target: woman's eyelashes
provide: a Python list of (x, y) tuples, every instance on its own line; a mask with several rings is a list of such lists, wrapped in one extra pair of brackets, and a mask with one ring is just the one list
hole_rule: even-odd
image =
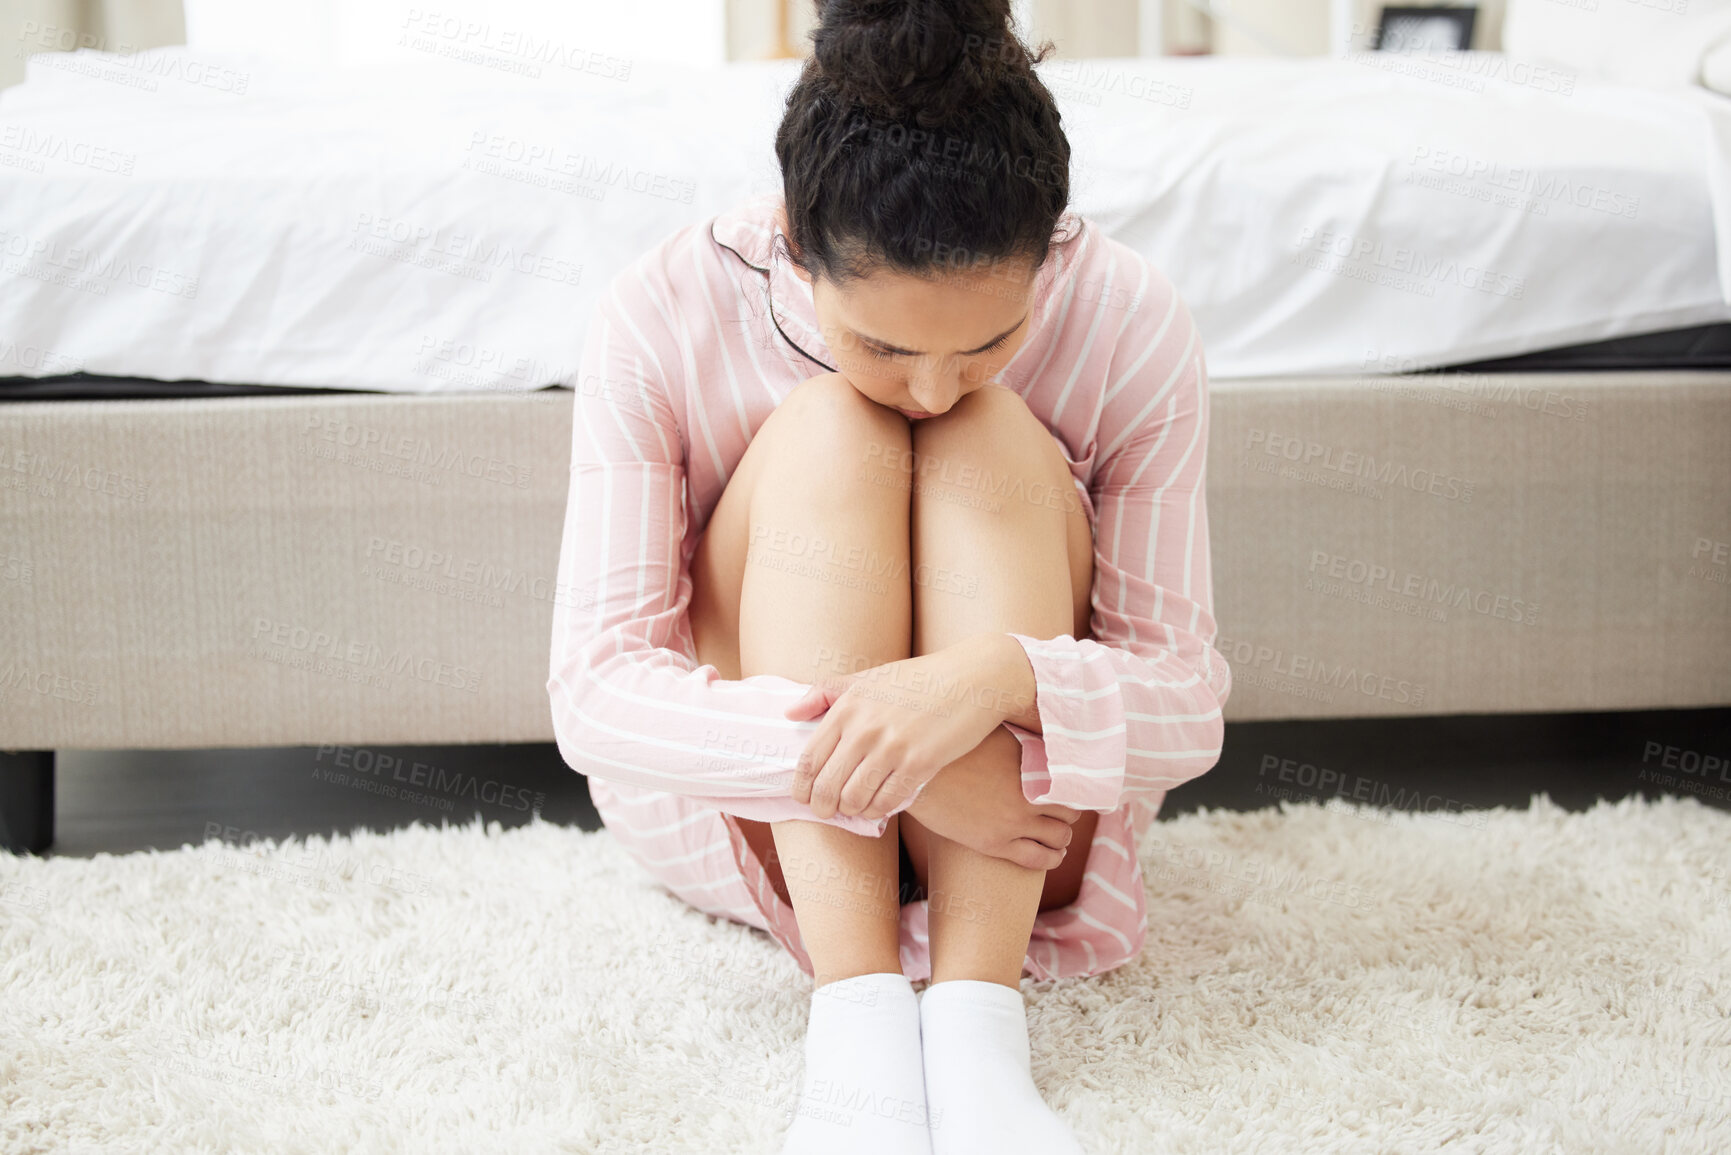
[[(862, 341), (861, 346), (872, 356), (882, 359), (904, 356), (916, 355), (882, 348)], [(998, 351), (1006, 347), (1014, 332), (1005, 334), (989, 345), (972, 353), (959, 355), (965, 357), (977, 356), (986, 353)]]

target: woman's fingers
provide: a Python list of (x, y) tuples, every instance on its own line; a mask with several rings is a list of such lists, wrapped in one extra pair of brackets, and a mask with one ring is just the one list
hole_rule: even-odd
[(1073, 839), (1074, 830), (1072, 825), (1060, 819), (1041, 816), (1037, 816), (1031, 824), (1032, 828), (1027, 836), (1055, 850), (1067, 848)]
[(909, 775), (892, 771), (883, 775), (881, 783), (862, 812), (865, 817), (874, 821), (887, 816), (905, 801), (916, 793), (918, 786)]
[(892, 777), (890, 767), (882, 765), (868, 758), (853, 769), (842, 790), (839, 805), (840, 812), (849, 816), (862, 815), (874, 819), (880, 815), (875, 813), (876, 798), (884, 784)]
[(1082, 811), (1056, 804), (1046, 804), (1037, 808), (1037, 813), (1058, 819), (1073, 825), (1081, 817)]
[(837, 744), (824, 763), (812, 785), (810, 805), (815, 815), (826, 820), (837, 813), (844, 788), (847, 786), (860, 757), (856, 743), (848, 743), (845, 739)]
[(1065, 860), (1065, 851), (1054, 849), (1040, 842), (1024, 838), (1017, 838), (1010, 845), (1010, 860), (1027, 869), (1046, 871), (1052, 870)]
[(840, 738), (839, 730), (825, 722), (811, 736), (797, 763), (791, 794), (793, 800), (810, 805), (813, 800), (812, 793), (814, 784), (833, 752)]
[(865, 800), (859, 804), (859, 815), (875, 822), (888, 815), (910, 792), (903, 778), (889, 767), (869, 767), (862, 762), (848, 785), (847, 792), (859, 785), (859, 797)]

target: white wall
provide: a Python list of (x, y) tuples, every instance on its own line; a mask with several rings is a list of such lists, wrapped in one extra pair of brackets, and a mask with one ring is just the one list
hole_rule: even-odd
[(1250, 56), (1327, 55), (1329, 46), (1330, 0), (1221, 0), (1216, 6), (1220, 13), (1215, 22), (1213, 50), (1216, 54)]
[[(1016, 8), (1027, 15), (1034, 40), (1053, 40), (1059, 55), (1073, 57), (1137, 56), (1144, 14), (1164, 11), (1160, 41), (1168, 52), (1207, 50), (1223, 55), (1327, 55), (1330, 50), (1332, 0), (1213, 0), (1222, 18), (1212, 20), (1186, 0), (1027, 0)], [(802, 52), (814, 9), (813, 0), (727, 0), (730, 59), (759, 59), (777, 54), (775, 33), (778, 5), (786, 5), (791, 45)], [(1379, 0), (1348, 0), (1353, 48), (1369, 48), (1383, 3)], [(1494, 50), (1499, 47), (1504, 0), (1480, 2), (1473, 47)]]
[(494, 52), (515, 52), (521, 44), (551, 45), (559, 53), (577, 50), (627, 59), (654, 59), (696, 64), (718, 63), (726, 58), (726, 8), (722, 0), (433, 0), (414, 4), (397, 0), (185, 0), (187, 42), (195, 47), (252, 51), (328, 64), (358, 65), (394, 62), (425, 62), (439, 54), (431, 49), (459, 51), (468, 46)]
[[(1035, 42), (1051, 40), (1059, 56), (1078, 57), (1137, 56), (1142, 7), (1154, 11), (1160, 0), (1017, 0), (1013, 9), (1026, 37)], [(805, 37), (815, 21), (814, 0), (728, 0), (728, 59), (755, 60), (779, 55), (776, 33), (779, 6), (786, 6), (789, 44), (795, 55), (803, 55), (808, 46)], [(1180, 0), (1166, 0), (1162, 34), (1169, 51), (1197, 50), (1208, 43), (1208, 19)]]
[[(1214, 53), (1224, 55), (1323, 55), (1329, 52), (1330, 0), (1216, 0), (1216, 7), (1235, 18), (1215, 21)], [(1504, 0), (1487, 0), (1479, 3), (1472, 47), (1488, 50), (1499, 50)], [(1369, 49), (1384, 4), (1378, 0), (1351, 0), (1352, 48)], [(1166, 0), (1169, 6), (1184, 4), (1182, 0)]]

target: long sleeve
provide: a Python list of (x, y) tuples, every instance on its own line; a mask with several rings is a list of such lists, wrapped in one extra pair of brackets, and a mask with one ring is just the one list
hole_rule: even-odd
[(1033, 667), (1041, 734), (1007, 723), (1022, 744), (1024, 792), (1030, 801), (1106, 812), (1189, 781), (1218, 763), (1224, 730), (1221, 709), (1231, 690), (1230, 666), (1212, 645), (1216, 635), (1204, 486), (1209, 409), (1205, 367), (1197, 331), (1184, 304), (1167, 283), (1166, 295), (1144, 300), (1113, 352), (1097, 452), (1101, 461), (1090, 489), (1097, 516), (1090, 638), (1041, 639), (1014, 633)]
[[(557, 745), (570, 767), (595, 778), (691, 796), (712, 809), (763, 822), (815, 816), (790, 796), (797, 759), (819, 722), (787, 720), (783, 713), (810, 685), (766, 673), (727, 681), (713, 665), (698, 665), (686, 615), (693, 588), (682, 554), (687, 525), (685, 450), (669, 389), (674, 374), (694, 375), (696, 359), (678, 328), (677, 304), (641, 263), (625, 271), (605, 296), (588, 333), (575, 392), (570, 487), (560, 555), (548, 687)], [(881, 835), (888, 821), (837, 815), (827, 822), (858, 833)]]

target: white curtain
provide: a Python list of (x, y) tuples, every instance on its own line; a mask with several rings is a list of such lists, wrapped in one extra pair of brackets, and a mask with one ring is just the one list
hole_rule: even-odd
[(80, 46), (109, 51), (131, 51), (185, 42), (182, 0), (0, 0), (0, 88), (22, 81), (26, 56), (39, 52), (76, 50)]

